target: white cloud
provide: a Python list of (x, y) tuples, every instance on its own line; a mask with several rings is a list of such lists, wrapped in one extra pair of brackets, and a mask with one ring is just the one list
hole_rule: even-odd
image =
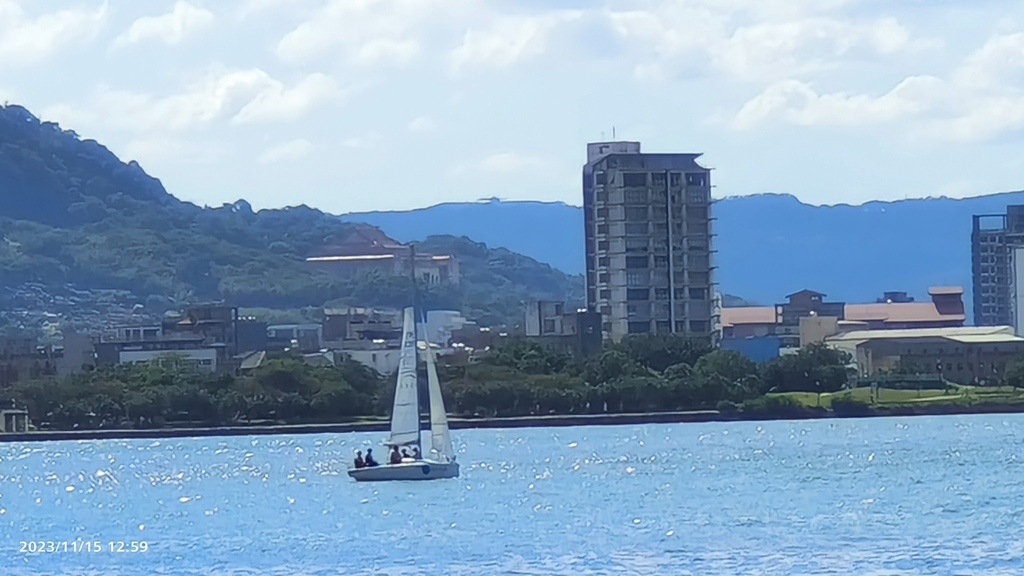
[(880, 96), (836, 92), (820, 94), (807, 83), (791, 80), (773, 84), (741, 108), (732, 123), (736, 129), (749, 129), (775, 117), (797, 125), (838, 125), (853, 126), (877, 123), (890, 123), (920, 117), (921, 123), (915, 129), (922, 136), (932, 139), (979, 143), (1024, 128), (1024, 32), (992, 37), (980, 48), (972, 53), (945, 78), (930, 76), (914, 76), (906, 78), (890, 91)]
[(380, 64), (404, 64), (414, 59), (421, 52), (418, 34), (423, 23), (443, 16), (447, 9), (458, 4), (455, 0), (328, 0), (325, 6), (281, 38), (276, 48), (277, 57), (292, 63), (304, 62), (336, 51), (351, 63), (370, 66)]
[(309, 140), (299, 138), (272, 147), (264, 151), (258, 159), (260, 163), (267, 163), (290, 162), (295, 161), (307, 156), (316, 148)]
[(841, 93), (820, 94), (809, 84), (794, 80), (784, 81), (771, 85), (761, 94), (744, 105), (734, 118), (734, 127), (738, 129), (750, 129), (771, 118), (780, 117), (793, 124), (809, 126), (814, 125), (828, 125), (859, 126), (868, 124), (892, 122), (923, 113), (930, 107), (929, 98), (930, 91), (942, 89), (942, 80), (934, 77), (912, 77), (906, 79), (886, 94), (875, 98), (865, 95), (853, 95)]
[(174, 6), (171, 12), (158, 16), (144, 16), (135, 20), (126, 31), (116, 38), (112, 44), (112, 48), (121, 48), (143, 42), (158, 42), (170, 45), (179, 44), (189, 36), (212, 25), (216, 19), (213, 13), (183, 0), (179, 0)]
[(520, 154), (512, 152), (504, 152), (490, 155), (485, 158), (480, 162), (479, 167), (483, 172), (502, 173), (516, 172), (529, 168), (534, 168), (544, 166), (545, 162), (540, 158), (533, 156)]
[(512, 16), (495, 18), (487, 29), (469, 29), (465, 34), (461, 44), (450, 53), (450, 63), (452, 72), (458, 72), (470, 67), (478, 67), (483, 66), (497, 68), (507, 67), (543, 55), (547, 48), (548, 37), (560, 24), (581, 18), (582, 12), (568, 11), (536, 16)]
[(67, 9), (46, 13), (34, 18), (28, 16), (15, 0), (0, 0), (0, 68), (11, 68), (36, 64), (45, 60), (60, 51), (70, 46), (86, 43), (94, 39), (105, 22), (108, 10), (106, 1), (94, 9)]
[(179, 132), (205, 126), (226, 117), (232, 117), (232, 122), (238, 124), (293, 120), (304, 115), (336, 94), (329, 79), (317, 74), (310, 75), (293, 87), (289, 87), (259, 69), (210, 73), (180, 93), (162, 97), (102, 87), (98, 88), (88, 106), (55, 106), (47, 110), (47, 116), (71, 125), (92, 124), (132, 132), (164, 131)]
[(633, 58), (638, 64), (634, 71), (636, 77), (666, 79), (676, 74), (692, 75), (720, 71), (736, 79), (752, 81), (778, 81), (837, 64), (839, 58), (860, 55), (888, 56), (933, 45), (928, 42), (913, 39), (909, 31), (894, 18), (887, 17), (864, 23), (840, 12), (854, 1), (792, 2), (769, 0), (764, 2), (695, 0), (690, 2), (676, 2), (669, 0), (648, 10), (608, 11), (608, 17), (617, 35), (628, 43)]
[(314, 108), (340, 95), (341, 91), (334, 80), (323, 74), (315, 73), (306, 77), (293, 87), (289, 88), (277, 81), (272, 81), (236, 114), (232, 121), (236, 123), (257, 123), (287, 121), (302, 117)]
[(382, 141), (382, 137), (377, 132), (371, 132), (363, 136), (348, 137), (341, 141), (341, 146), (352, 149), (368, 150), (374, 148)]
[(428, 116), (419, 116), (409, 123), (408, 130), (414, 132), (431, 132), (437, 130), (437, 125), (435, 121)]
[(738, 79), (775, 79), (801, 75), (836, 64), (838, 58), (849, 54), (859, 48), (882, 55), (889, 55), (910, 49), (912, 43), (909, 32), (893, 18), (885, 18), (870, 24), (861, 25), (825, 18), (814, 18), (788, 22), (767, 22), (740, 28), (711, 54), (712, 62), (720, 69)]

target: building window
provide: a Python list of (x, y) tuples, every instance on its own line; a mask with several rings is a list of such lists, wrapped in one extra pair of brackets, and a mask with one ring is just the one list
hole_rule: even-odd
[(607, 305), (605, 305), (600, 307), (600, 312), (603, 316), (607, 316), (611, 315), (611, 307)]
[(624, 197), (626, 204), (640, 204), (648, 202), (648, 191), (645, 189), (633, 189), (625, 191)]
[(648, 268), (648, 256), (627, 256), (625, 260), (625, 264), (626, 269), (644, 269)]
[(676, 321), (676, 332), (685, 332), (686, 328), (685, 329), (686, 324), (685, 321)]
[(692, 186), (697, 186), (702, 187), (707, 185), (707, 181), (706, 174), (700, 173), (686, 173), (686, 179), (687, 185)]
[(632, 223), (626, 223), (625, 230), (627, 235), (646, 235), (648, 232), (648, 222), (634, 222)]
[(655, 300), (668, 300), (669, 290), (665, 288), (655, 288)]
[(654, 258), (654, 264), (655, 268), (667, 268), (668, 264), (668, 260), (667, 256), (660, 256), (656, 255)]
[(597, 211), (597, 217), (600, 218), (606, 218), (608, 215), (608, 208), (598, 208)]
[(605, 332), (611, 332), (612, 327), (612, 323), (610, 322), (604, 322), (602, 325), (602, 331)]
[(683, 288), (676, 288), (674, 292), (676, 300), (677, 299), (683, 299), (685, 296), (685, 289)]
[(600, 273), (598, 277), (598, 282), (604, 284), (609, 282), (609, 274), (606, 272), (602, 273)]
[(666, 183), (666, 174), (661, 172), (656, 173), (652, 173), (652, 186), (664, 186)]
[(604, 251), (608, 250), (609, 246), (609, 242), (607, 240), (603, 240), (598, 242), (598, 250)]
[(605, 185), (607, 182), (607, 177), (605, 171), (597, 171), (594, 175), (594, 181), (595, 185)]
[(649, 218), (649, 213), (647, 207), (626, 207), (625, 214), (627, 221), (647, 221)]
[(628, 172), (623, 174), (623, 178), (622, 182), (624, 187), (647, 187), (647, 173), (632, 173)]
[(627, 238), (625, 241), (625, 249), (627, 253), (631, 252), (635, 253), (639, 252), (643, 253), (647, 252), (648, 246), (648, 238)]
[(597, 226), (597, 230), (598, 234), (608, 234), (608, 224), (600, 224)]
[(702, 288), (689, 288), (689, 295), (690, 299), (695, 300), (705, 300), (707, 297), (707, 293), (706, 289)]
[(650, 293), (649, 289), (645, 288), (631, 288), (627, 290), (627, 301), (645, 301), (649, 300)]
[(605, 256), (601, 257), (599, 257), (598, 262), (598, 266), (601, 267), (608, 267), (609, 263), (609, 257)]
[(554, 319), (546, 319), (544, 321), (544, 325), (543, 334), (551, 334), (555, 332), (555, 323)]
[(690, 332), (700, 333), (709, 332), (708, 321), (703, 320), (690, 320)]
[(626, 280), (627, 286), (638, 286), (646, 284), (647, 278), (646, 274), (638, 272), (626, 272)]
[(597, 201), (600, 202), (607, 202), (608, 198), (608, 192), (604, 190), (599, 190), (601, 191), (597, 191), (595, 196)]
[(656, 323), (657, 333), (662, 334), (666, 334), (671, 333), (671, 321), (657, 321)]
[(607, 289), (605, 289), (600, 291), (600, 299), (605, 300), (610, 300), (611, 298), (611, 290)]
[(681, 173), (670, 173), (670, 185), (675, 187), (676, 186), (680, 186), (681, 180)]
[(638, 321), (634, 322), (628, 322), (628, 332), (631, 334), (639, 334), (648, 333), (650, 328), (650, 323), (647, 321)]

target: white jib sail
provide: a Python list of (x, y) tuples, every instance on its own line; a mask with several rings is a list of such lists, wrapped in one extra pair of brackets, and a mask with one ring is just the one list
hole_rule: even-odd
[(430, 347), (429, 342), (425, 351), (430, 405), (431, 441), (431, 447), (443, 461), (454, 461), (454, 453), (444, 404), (437, 373), (434, 352)]
[(387, 444), (394, 446), (403, 446), (417, 444), (420, 440), (420, 429), (417, 366), (417, 341), (415, 331), (414, 308), (408, 307), (404, 312), (403, 336), (391, 422), (391, 432)]

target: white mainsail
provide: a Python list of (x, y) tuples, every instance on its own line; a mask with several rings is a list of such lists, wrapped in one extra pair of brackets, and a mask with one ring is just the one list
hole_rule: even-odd
[(420, 424), (417, 369), (417, 345), (414, 310), (411, 306), (404, 310), (403, 334), (396, 389), (391, 420), (391, 432), (387, 444), (394, 446), (405, 446), (420, 443)]
[(428, 342), (425, 353), (430, 404), (431, 442), (432, 450), (437, 452), (438, 457), (443, 461), (454, 461), (455, 457), (444, 404), (437, 373), (434, 353)]

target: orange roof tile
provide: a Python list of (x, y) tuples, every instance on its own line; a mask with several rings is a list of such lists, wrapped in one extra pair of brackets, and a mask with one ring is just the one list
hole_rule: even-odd
[(724, 327), (739, 325), (764, 324), (776, 324), (776, 312), (774, 307), (728, 307), (721, 310), (721, 322)]
[(947, 321), (957, 321), (966, 319), (963, 314), (942, 314), (932, 302), (911, 302), (913, 303), (849, 304), (845, 305), (845, 320), (878, 321), (896, 323), (928, 322)]

